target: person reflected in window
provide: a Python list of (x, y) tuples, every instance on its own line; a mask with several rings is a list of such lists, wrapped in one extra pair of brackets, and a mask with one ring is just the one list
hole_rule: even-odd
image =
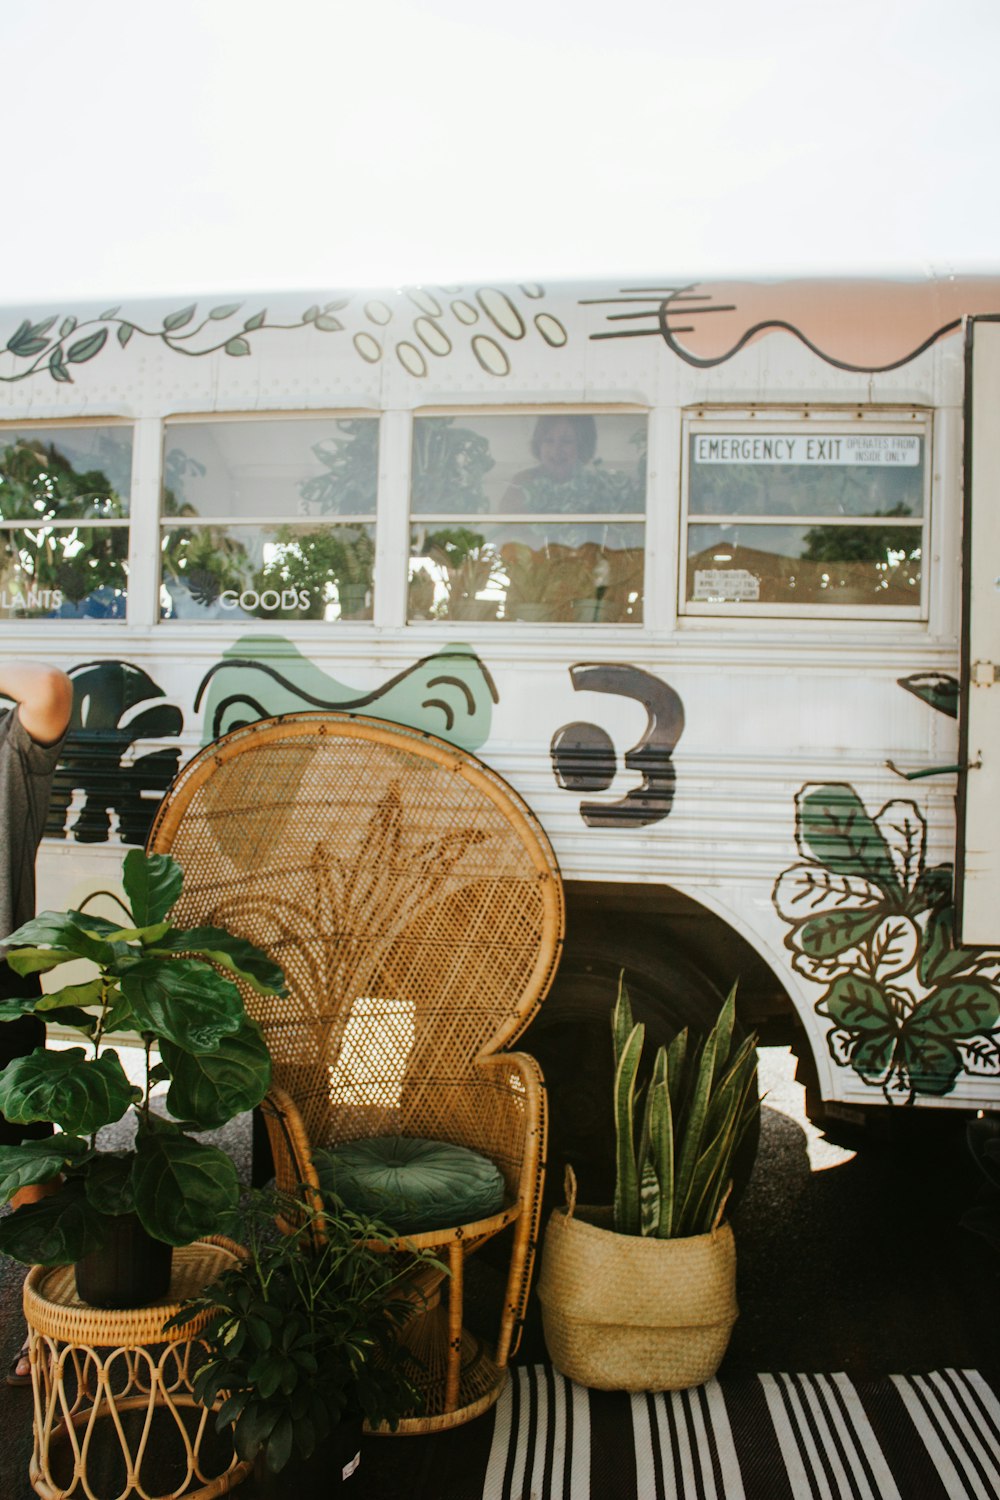
[(593, 416), (582, 414), (544, 414), (536, 422), (530, 442), (531, 453), (536, 460), (535, 465), (515, 475), (503, 504), (504, 509), (552, 513), (594, 508), (587, 498), (596, 498), (593, 482), (587, 483), (585, 466), (592, 465), (597, 450), (597, 426)]

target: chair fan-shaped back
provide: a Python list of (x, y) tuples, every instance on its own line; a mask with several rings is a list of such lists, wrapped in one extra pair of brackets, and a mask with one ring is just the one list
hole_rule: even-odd
[(394, 1132), (482, 1144), (514, 1181), (517, 1163), (499, 1146), (516, 1092), (497, 1088), (496, 1068), (476, 1064), (512, 1043), (532, 1018), (554, 975), (563, 935), (563, 892), (554, 856), (537, 819), (503, 779), (474, 757), (438, 739), (362, 715), (298, 713), (245, 726), (205, 749), (182, 770), (154, 822), (149, 848), (176, 856), (185, 871), (185, 887), (174, 920), (185, 926), (220, 925), (261, 946), (285, 970), (288, 997), (262, 999), (247, 990), (247, 1008), (263, 1025), (274, 1062), (275, 1082), (294, 1097), (314, 1145)]

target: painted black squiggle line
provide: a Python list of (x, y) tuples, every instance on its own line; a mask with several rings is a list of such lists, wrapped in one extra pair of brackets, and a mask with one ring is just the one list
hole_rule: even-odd
[[(336, 701), (321, 698), (309, 693), (290, 680), (274, 667), (250, 658), (235, 658), (218, 662), (206, 673), (198, 687), (194, 702), (194, 712), (198, 711), (209, 682), (216, 673), (224, 668), (252, 669), (260, 671), (305, 702), (322, 709), (356, 710), (373, 703), (420, 668), (440, 658), (435, 654), (420, 659), (370, 693)], [(494, 679), (485, 664), (474, 652), (448, 653), (450, 660), (474, 662), (481, 672), (494, 703), (500, 702)], [(229, 696), (217, 709), (212, 720), (212, 738), (218, 738), (224, 710), (234, 703), (242, 701), (259, 710), (260, 717), (266, 717), (266, 711), (254, 700), (242, 694)], [(475, 711), (475, 700), (470, 688), (457, 677), (439, 676), (429, 682), (428, 686), (450, 685), (459, 687), (465, 694), (470, 715)]]
[(457, 687), (464, 693), (469, 714), (473, 714), (475, 710), (475, 699), (470, 687), (460, 679), (452, 676), (439, 676), (429, 680), (428, 687), (432, 688), (439, 685), (444, 685)]
[[(694, 332), (691, 327), (670, 329), (666, 320), (671, 315), (730, 310), (722, 308), (679, 308), (674, 304), (685, 299), (682, 293), (665, 298), (657, 310), (650, 309), (648, 316), (657, 316), (659, 334), (672, 352), (685, 362), (696, 368), (712, 368), (731, 359), (757, 335), (770, 330), (789, 331), (815, 355), (832, 366), (851, 373), (885, 373), (899, 368), (917, 358), (937, 341), (960, 328), (962, 319), (955, 319), (943, 325), (912, 350), (897, 360), (883, 365), (868, 366), (841, 360), (825, 352), (794, 325), (782, 319), (764, 320), (750, 327), (727, 352), (715, 357), (700, 357), (691, 353), (676, 341), (676, 334)], [(636, 329), (591, 334), (592, 341), (655, 335), (656, 329)], [(626, 314), (618, 317), (636, 317), (640, 314)]]
[(884, 373), (901, 367), (916, 358), (941, 338), (961, 327), (961, 319), (954, 319), (930, 335), (917, 347), (899, 359), (880, 366), (870, 366), (848, 363), (826, 353), (795, 326), (783, 320), (766, 320), (750, 328), (728, 353), (714, 358), (699, 358), (684, 351), (671, 336), (665, 320), (670, 310), (664, 307), (659, 314), (661, 330), (666, 343), (678, 356), (693, 366), (708, 368), (722, 363), (734, 356), (758, 333), (770, 329), (788, 331), (796, 337), (812, 352), (831, 366), (853, 373)]
[(422, 702), (421, 707), (425, 709), (436, 708), (442, 710), (445, 716), (446, 722), (446, 730), (450, 731), (454, 722), (454, 712), (448, 703), (440, 699), (429, 699)]

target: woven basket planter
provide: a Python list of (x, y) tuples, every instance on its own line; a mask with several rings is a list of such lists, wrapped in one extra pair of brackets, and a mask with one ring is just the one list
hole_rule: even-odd
[(725, 1222), (708, 1234), (665, 1240), (618, 1234), (611, 1229), (611, 1208), (571, 1207), (554, 1211), (546, 1231), (538, 1290), (547, 1350), (557, 1370), (578, 1383), (593, 1388), (631, 1391), (677, 1390), (705, 1383), (715, 1374), (726, 1350), (738, 1311), (735, 1292), (735, 1245), (731, 1227)]

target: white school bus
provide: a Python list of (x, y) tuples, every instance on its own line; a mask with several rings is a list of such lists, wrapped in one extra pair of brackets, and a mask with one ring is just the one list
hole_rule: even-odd
[(58, 662), (73, 675), (76, 704), (40, 864), (41, 903), (60, 908), (115, 884), (123, 847), (143, 843), (158, 800), (178, 767), (202, 745), (242, 723), (292, 710), (337, 706), (416, 726), (480, 754), (524, 796), (548, 831), (567, 883), (568, 935), (557, 984), (529, 1034), (555, 1094), (554, 1149), (584, 1165), (608, 1150), (602, 1098), (610, 1001), (620, 968), (652, 1030), (703, 1021), (736, 979), (743, 1021), (798, 1050), (816, 1119), (859, 1121), (921, 1107), (985, 1110), (1000, 1100), (1000, 703), (1000, 502), (1000, 276), (962, 279), (415, 287), (387, 291), (22, 308), (0, 312), (0, 628), (7, 653)]

